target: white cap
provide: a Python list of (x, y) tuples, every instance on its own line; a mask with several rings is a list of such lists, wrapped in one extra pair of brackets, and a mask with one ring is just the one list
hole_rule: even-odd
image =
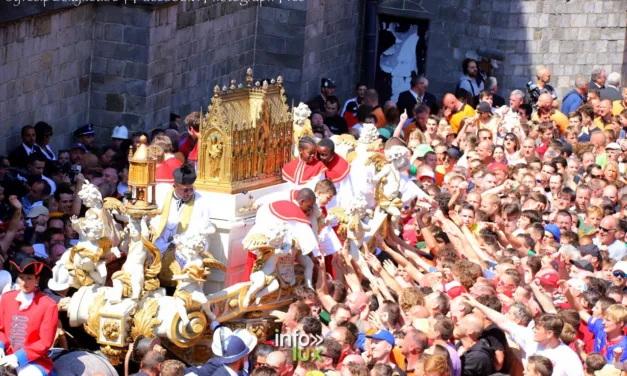
[(253, 349), (256, 345), (258, 340), (256, 336), (255, 336), (246, 329), (237, 329), (234, 333), (230, 328), (223, 326), (219, 326), (213, 333), (212, 347), (212, 351), (215, 356), (222, 357), (222, 349), (223, 343), (230, 335), (235, 335), (241, 339), (244, 343), (248, 349)]
[(119, 125), (114, 127), (111, 137), (115, 139), (125, 139), (125, 140), (129, 138), (128, 131), (127, 127), (124, 125)]
[(614, 143), (609, 143), (606, 147), (606, 149), (615, 150), (619, 150), (620, 152), (621, 148), (620, 145), (618, 143), (612, 142)]
[(616, 263), (613, 268), (613, 271), (623, 271), (621, 272), (627, 273), (627, 262), (625, 261), (620, 261)]

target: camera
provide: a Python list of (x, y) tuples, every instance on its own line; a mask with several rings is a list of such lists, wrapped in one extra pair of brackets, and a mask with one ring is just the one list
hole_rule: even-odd
[(542, 94), (540, 89), (536, 84), (531, 81), (526, 84), (527, 90), (528, 93), (533, 106), (536, 106), (538, 100), (541, 94)]

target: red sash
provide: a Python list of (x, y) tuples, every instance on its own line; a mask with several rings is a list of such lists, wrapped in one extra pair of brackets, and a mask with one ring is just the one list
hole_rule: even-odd
[(290, 200), (292, 201), (296, 201), (296, 198), (300, 190), (291, 190), (290, 193)]
[(282, 220), (289, 221), (295, 221), (307, 224), (311, 226), (311, 224), (307, 216), (303, 212), (298, 205), (290, 201), (285, 200), (281, 200), (269, 204), (270, 211), (273, 215)]
[(298, 160), (294, 160), (286, 164), (282, 169), (282, 174), (285, 179), (290, 182), (299, 185), (305, 184), (315, 177), (322, 173), (327, 169), (323, 163), (317, 160), (310, 164), (308, 164), (299, 159)]
[(343, 158), (341, 156), (336, 154), (331, 161), (327, 166), (327, 170), (325, 173), (326, 177), (331, 180), (335, 184), (341, 182), (350, 172), (350, 164)]

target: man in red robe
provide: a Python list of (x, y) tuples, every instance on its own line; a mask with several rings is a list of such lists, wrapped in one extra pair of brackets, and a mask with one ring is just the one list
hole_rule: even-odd
[(325, 177), (333, 182), (336, 188), (337, 194), (329, 203), (328, 208), (339, 206), (345, 207), (350, 199), (355, 196), (350, 174), (350, 164), (343, 158), (339, 155), (335, 153), (335, 145), (331, 139), (325, 138), (320, 141), (317, 147), (318, 157), (322, 163), (326, 166)]
[(282, 169), (282, 175), (284, 180), (290, 183), (291, 189), (300, 189), (304, 187), (313, 189), (318, 181), (324, 178), (324, 173), (326, 169), (325, 165), (317, 159), (317, 145), (315, 139), (308, 136), (300, 138), (298, 147), (299, 153), (299, 159), (287, 163)]
[[(307, 255), (312, 252), (315, 256), (319, 254), (318, 240), (311, 227), (311, 223), (308, 216), (312, 211), (316, 202), (316, 197), (313, 191), (307, 188), (303, 188), (296, 195), (293, 200), (283, 200), (272, 202), (267, 205), (262, 206), (257, 213), (256, 222), (248, 234), (263, 233), (265, 229), (271, 228), (274, 224), (280, 221), (285, 221), (290, 228), (291, 237), (297, 239), (303, 255)], [(257, 255), (249, 251), (242, 281), (243, 282), (249, 281)], [(307, 227), (302, 226), (305, 223)]]

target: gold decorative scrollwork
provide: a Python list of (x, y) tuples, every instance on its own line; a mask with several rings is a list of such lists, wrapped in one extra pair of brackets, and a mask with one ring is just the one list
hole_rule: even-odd
[(207, 318), (203, 312), (193, 312), (188, 315), (189, 323), (187, 326), (183, 326), (181, 319), (178, 313), (175, 315), (170, 328), (170, 336), (173, 343), (178, 347), (185, 348), (195, 345), (201, 338), (206, 328), (207, 322)]
[(89, 308), (89, 313), (88, 318), (86, 322), (83, 326), (86, 333), (95, 338), (98, 338), (100, 329), (100, 323), (99, 310), (103, 307), (104, 303), (104, 292), (102, 292), (96, 296), (92, 304)]
[(131, 332), (131, 334), (133, 341), (140, 335), (150, 338), (154, 337), (154, 328), (158, 326), (161, 322), (157, 317), (157, 313), (159, 308), (157, 299), (151, 298), (147, 298), (143, 305), (143, 307), (136, 312), (133, 318), (133, 326)]
[(107, 346), (102, 346), (100, 347), (103, 354), (105, 354), (108, 358), (111, 365), (116, 366), (120, 364), (123, 357), (123, 353), (124, 349), (111, 347), (110, 345), (105, 345)]

